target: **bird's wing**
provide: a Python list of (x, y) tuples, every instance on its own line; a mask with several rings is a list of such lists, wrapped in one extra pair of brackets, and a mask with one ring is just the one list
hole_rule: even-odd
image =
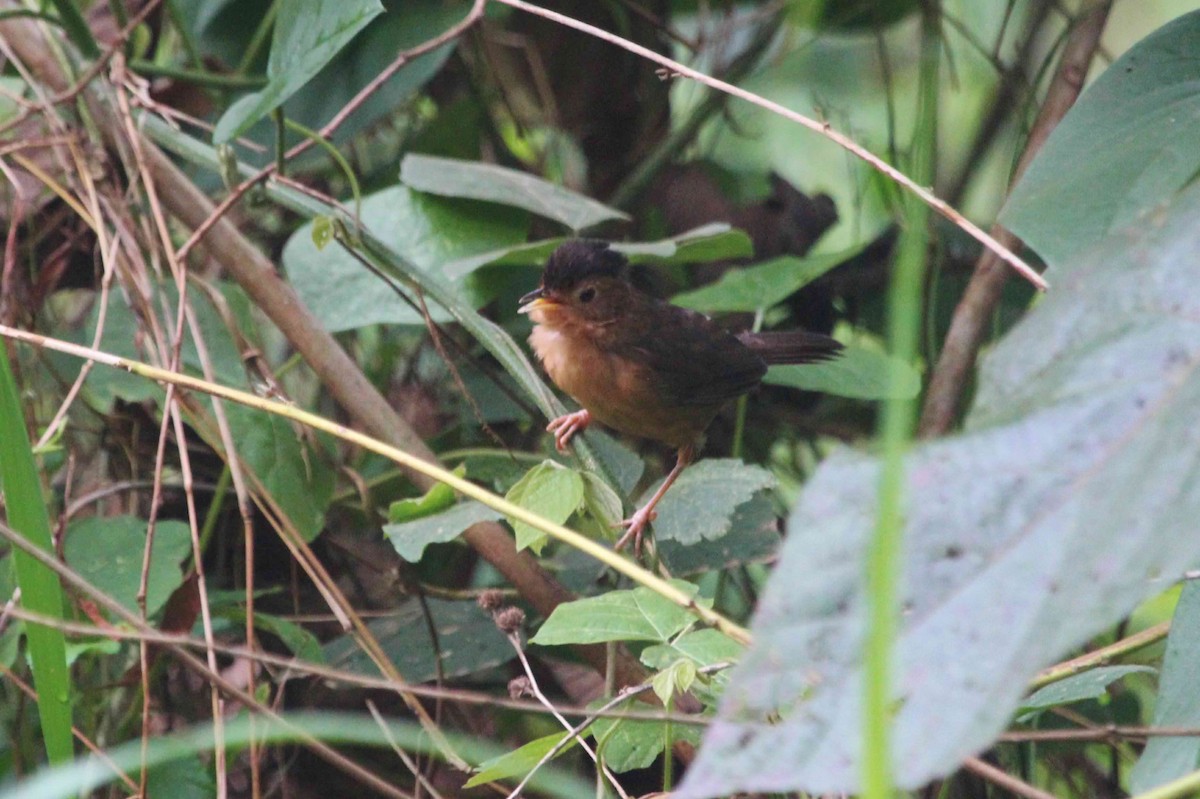
[(663, 303), (653, 317), (662, 324), (661, 329), (646, 331), (629, 342), (617, 345), (618, 353), (637, 363), (644, 364), (657, 393), (680, 405), (719, 405), (744, 393), (758, 385), (766, 371), (766, 365), (762, 359), (730, 333), (702, 314)]
[(782, 364), (803, 364), (823, 362), (838, 357), (844, 346), (832, 337), (801, 330), (790, 330), (753, 333), (748, 331), (737, 334), (738, 340), (752, 350), (769, 365)]

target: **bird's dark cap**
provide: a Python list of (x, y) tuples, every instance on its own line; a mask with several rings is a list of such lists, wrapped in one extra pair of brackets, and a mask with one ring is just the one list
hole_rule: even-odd
[(625, 256), (609, 247), (608, 242), (589, 239), (578, 239), (564, 243), (554, 250), (547, 261), (542, 278), (542, 288), (549, 290), (560, 290), (574, 285), (587, 278), (599, 276), (620, 277), (627, 264)]

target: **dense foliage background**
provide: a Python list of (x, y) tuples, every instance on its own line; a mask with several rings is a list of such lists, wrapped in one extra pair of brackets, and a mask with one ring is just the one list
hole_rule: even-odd
[[(123, 0), (30, 4), (0, 0), (0, 218), (4, 229), (0, 347), (0, 796), (395, 796), (822, 795), (1173, 797), (1200, 791), (1200, 704), (1192, 687), (1200, 655), (1200, 598), (1187, 578), (1200, 562), (1197, 407), (1200, 120), (1200, 12), (1192, 2), (886, 0), (553, 2), (558, 20), (514, 0)], [(739, 328), (821, 330), (848, 345), (835, 363), (772, 369), (764, 386), (715, 421), (701, 460), (666, 495), (643, 561), (610, 552), (615, 527), (671, 467), (673, 452), (592, 429), (564, 456), (543, 429), (564, 407), (528, 354), (518, 303), (557, 244), (576, 235), (606, 239), (628, 256), (638, 286)], [(941, 213), (835, 140), (840, 133), (961, 211)], [(1045, 273), (1044, 296), (967, 229), (971, 220)], [(729, 93), (707, 75), (806, 115), (811, 125)], [(620, 45), (568, 24), (572, 20), (619, 36)]]

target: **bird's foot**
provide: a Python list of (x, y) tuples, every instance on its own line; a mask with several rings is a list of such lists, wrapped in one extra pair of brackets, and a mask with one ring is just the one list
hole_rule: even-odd
[(614, 551), (621, 551), (632, 539), (635, 556), (641, 558), (644, 529), (658, 516), (651, 503), (637, 510), (629, 519), (621, 522), (620, 526), (627, 529), (614, 546)]
[(565, 453), (572, 437), (577, 433), (581, 432), (587, 428), (591, 422), (591, 414), (585, 409), (561, 416), (551, 421), (546, 429), (554, 435), (557, 452)]

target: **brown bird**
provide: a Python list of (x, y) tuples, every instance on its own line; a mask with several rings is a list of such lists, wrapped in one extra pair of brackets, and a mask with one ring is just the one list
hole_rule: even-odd
[(621, 524), (628, 529), (615, 546), (620, 549), (632, 539), (639, 554), (643, 530), (656, 517), (654, 507), (702, 447), (704, 432), (724, 404), (758, 386), (769, 365), (815, 363), (835, 357), (843, 346), (829, 336), (801, 331), (732, 334), (706, 316), (653, 298), (636, 289), (624, 276), (627, 260), (603, 241), (573, 240), (558, 247), (547, 260), (539, 288), (521, 298), (520, 310), (536, 323), (528, 341), (554, 383), (579, 403), (583, 409), (554, 419), (547, 427), (561, 453), (573, 437), (595, 420), (622, 433), (666, 443), (677, 450), (677, 463), (648, 503)]

